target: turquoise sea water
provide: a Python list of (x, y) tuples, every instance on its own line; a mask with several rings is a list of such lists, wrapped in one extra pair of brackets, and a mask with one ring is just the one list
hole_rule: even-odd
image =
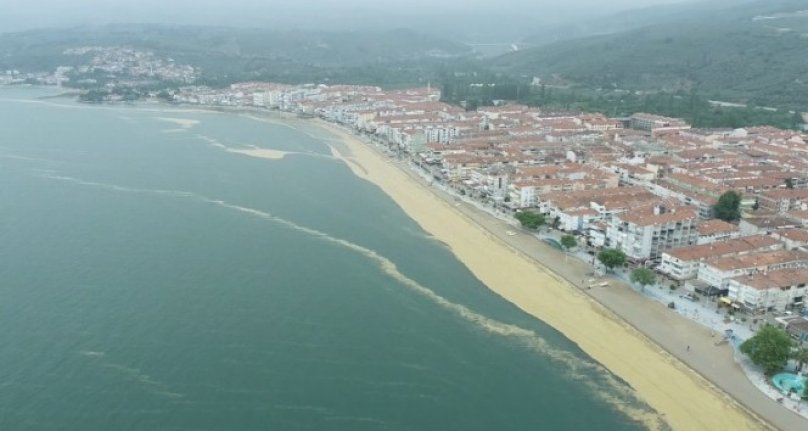
[[(200, 112), (149, 105), (108, 107), (81, 105), (66, 99), (39, 99), (51, 92), (41, 89), (0, 89), (0, 430), (630, 430), (643, 428), (618, 408), (649, 412), (627, 387), (560, 334), (487, 290), (442, 244), (427, 235), (375, 186), (354, 176), (347, 167), (332, 158), (321, 132), (270, 124), (233, 114)], [(298, 153), (281, 160), (256, 159), (224, 150), (252, 145)], [(160, 117), (199, 121), (186, 128)]]

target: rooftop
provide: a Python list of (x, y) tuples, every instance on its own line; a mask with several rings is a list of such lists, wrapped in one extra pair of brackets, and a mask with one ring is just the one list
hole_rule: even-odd
[(726, 256), (732, 254), (747, 252), (777, 245), (780, 242), (770, 236), (762, 235), (755, 235), (731, 240), (723, 241), (707, 244), (682, 247), (667, 251), (666, 254), (684, 261), (703, 260), (712, 257)]
[(804, 229), (795, 228), (786, 229), (778, 230), (776, 233), (779, 237), (794, 241), (803, 242), (808, 242), (808, 230)]
[(723, 271), (728, 271), (737, 269), (764, 268), (774, 265), (793, 262), (802, 262), (808, 265), (808, 252), (794, 250), (792, 251), (778, 250), (778, 251), (754, 253), (749, 255), (721, 257), (708, 261), (708, 265)]
[(772, 228), (777, 229), (785, 227), (796, 227), (796, 223), (789, 218), (776, 216), (770, 216), (772, 217), (767, 217), (749, 218), (743, 219), (743, 222), (748, 223), (758, 228)]
[(742, 285), (751, 287), (760, 290), (776, 288), (782, 289), (794, 286), (804, 286), (808, 281), (808, 269), (802, 268), (794, 268), (765, 272), (733, 278), (732, 280)]
[[(618, 215), (618, 218), (624, 222), (635, 224), (641, 226), (646, 226), (671, 223), (683, 221), (697, 218), (697, 212), (695, 208), (687, 206), (675, 206), (667, 208), (656, 206), (649, 206), (639, 209), (633, 209), (626, 213)], [(655, 210), (660, 207), (660, 211)]]
[(699, 235), (704, 236), (708, 236), (723, 233), (735, 232), (739, 231), (738, 226), (719, 219), (715, 219), (709, 220), (700, 223), (697, 228)]

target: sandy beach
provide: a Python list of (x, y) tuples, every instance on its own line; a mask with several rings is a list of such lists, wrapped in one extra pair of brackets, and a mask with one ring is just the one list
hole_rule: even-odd
[[(376, 150), (342, 129), (329, 123), (317, 122), (320, 126), (341, 138), (351, 154), (342, 154), (345, 150), (335, 150), (357, 175), (377, 185), (425, 230), (449, 246), (454, 254), (490, 289), (521, 309), (554, 327), (579, 346), (589, 355), (630, 385), (642, 399), (663, 416), (666, 423), (675, 430), (755, 430), (772, 428), (730, 397), (619, 317), (537, 262), (503, 242), (392, 163)], [(652, 428), (659, 428), (650, 417), (634, 417)]]

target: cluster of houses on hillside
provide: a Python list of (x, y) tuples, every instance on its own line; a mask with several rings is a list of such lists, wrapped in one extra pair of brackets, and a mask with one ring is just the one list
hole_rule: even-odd
[[(61, 86), (66, 84), (85, 88), (94, 88), (98, 90), (131, 89), (144, 86), (158, 87), (166, 83), (189, 85), (199, 77), (199, 70), (187, 64), (181, 64), (170, 58), (163, 58), (150, 51), (121, 47), (83, 46), (64, 50), (61, 55), (78, 58), (67, 62), (71, 64), (77, 63), (81, 64), (59, 66), (52, 72), (22, 72), (16, 69), (0, 70), (0, 85), (13, 85), (28, 84)], [(111, 96), (104, 99), (110, 101), (118, 101), (122, 99)]]
[[(648, 265), (692, 290), (721, 297), (729, 306), (752, 312), (803, 308), (808, 277), (808, 135), (764, 126), (738, 129), (697, 129), (679, 119), (641, 113), (625, 118), (609, 118), (600, 114), (556, 111), (511, 104), (468, 110), (440, 102), (440, 91), (431, 87), (391, 91), (365, 86), (286, 85), (266, 83), (243, 83), (221, 90), (188, 86), (173, 96), (177, 102), (229, 106), (250, 106), (274, 109), (327, 119), (371, 136), (389, 146), (459, 192), (502, 211), (536, 211), (546, 214), (557, 228), (579, 235), (590, 247), (620, 248), (632, 262)], [(731, 190), (741, 193), (744, 218), (737, 224), (713, 219), (713, 207), (720, 195)]]

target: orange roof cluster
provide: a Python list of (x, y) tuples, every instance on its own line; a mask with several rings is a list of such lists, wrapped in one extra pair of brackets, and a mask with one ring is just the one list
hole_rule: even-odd
[(697, 219), (698, 215), (695, 208), (688, 206), (675, 206), (665, 208), (657, 213), (656, 208), (659, 207), (650, 205), (640, 209), (634, 208), (630, 211), (617, 216), (621, 221), (640, 226), (646, 226), (666, 224), (680, 222)]
[(735, 225), (719, 219), (714, 219), (701, 222), (698, 226), (697, 229), (700, 236), (709, 236), (721, 233), (735, 232), (739, 231), (739, 227)]
[(682, 247), (673, 249), (666, 252), (669, 255), (682, 261), (705, 260), (705, 259), (745, 253), (778, 245), (779, 241), (769, 236), (763, 235), (752, 236), (706, 244)]
[(723, 271), (728, 271), (740, 269), (744, 269), (761, 268), (765, 269), (771, 266), (782, 264), (799, 264), (808, 266), (808, 253), (797, 250), (788, 251), (784, 250), (777, 250), (779, 251), (752, 253), (747, 255), (722, 257), (708, 261), (708, 265)]
[(739, 284), (760, 290), (777, 289), (783, 289), (795, 286), (805, 285), (808, 281), (808, 269), (804, 268), (790, 268), (780, 270), (772, 271), (733, 278), (732, 280)]
[(778, 230), (776, 233), (779, 237), (798, 242), (808, 242), (808, 230), (804, 229), (795, 228), (786, 229)]

